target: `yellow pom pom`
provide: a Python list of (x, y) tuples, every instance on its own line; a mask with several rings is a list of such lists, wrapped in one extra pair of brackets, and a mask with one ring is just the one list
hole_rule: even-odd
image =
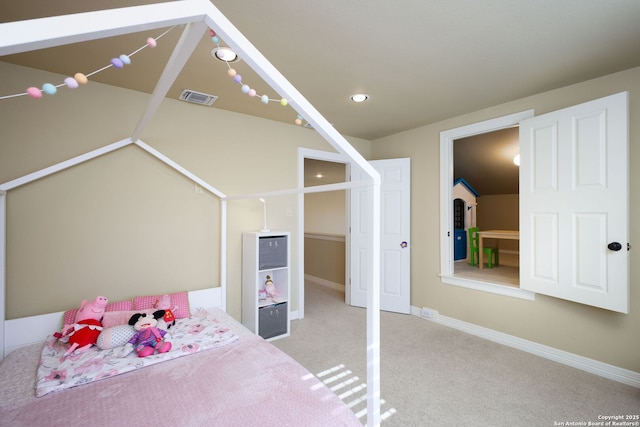
[(286, 106), (288, 105), (288, 101), (284, 98), (283, 97), (280, 101), (280, 103), (282, 106)]

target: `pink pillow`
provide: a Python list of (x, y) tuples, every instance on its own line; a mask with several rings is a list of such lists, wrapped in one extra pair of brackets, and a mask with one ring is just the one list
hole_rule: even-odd
[[(170, 294), (171, 305), (174, 316), (177, 319), (186, 318), (190, 318), (190, 311), (188, 297), (188, 293), (184, 291), (182, 292), (174, 293)], [(162, 295), (154, 295), (150, 296), (139, 296), (134, 298), (133, 302), (134, 310), (140, 310), (155, 309), (155, 305), (162, 297)]]
[[(117, 311), (121, 311), (132, 310), (132, 300), (126, 300), (125, 301), (121, 301), (109, 303), (106, 308), (106, 312)], [(64, 325), (73, 324), (75, 320), (76, 315), (80, 308), (75, 309), (69, 310), (64, 313)]]
[(128, 324), (129, 319), (130, 319), (134, 312), (130, 310), (123, 311), (117, 311), (105, 312), (104, 316), (102, 320), (102, 326), (105, 328), (110, 328), (115, 326)]

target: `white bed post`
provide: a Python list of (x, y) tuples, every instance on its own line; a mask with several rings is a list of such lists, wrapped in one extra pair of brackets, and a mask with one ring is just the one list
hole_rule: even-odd
[(5, 328), (6, 310), (5, 312), (6, 302), (5, 298), (6, 292), (6, 214), (6, 191), (0, 189), (0, 319), (2, 319), (2, 326), (0, 329), (0, 344), (1, 348), (0, 359), (1, 361), (5, 356)]
[(226, 313), (227, 301), (227, 207), (227, 199), (221, 199), (220, 238), (220, 276), (221, 298), (221, 307)]
[(381, 179), (374, 179), (372, 190), (372, 248), (371, 252), (372, 278), (372, 282), (367, 291), (367, 387), (367, 426), (380, 426), (380, 403), (380, 278), (381, 274), (380, 263), (380, 251), (381, 247), (380, 238), (381, 210)]

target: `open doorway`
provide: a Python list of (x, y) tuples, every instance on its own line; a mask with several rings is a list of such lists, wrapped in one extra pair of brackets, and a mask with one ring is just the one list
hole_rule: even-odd
[(453, 221), (455, 238), (454, 257), (454, 275), (481, 280), (488, 280), (494, 283), (519, 287), (519, 249), (517, 240), (485, 239), (485, 245), (497, 249), (498, 268), (488, 268), (487, 255), (484, 256), (484, 268), (478, 268), (479, 258), (477, 253), (472, 263), (471, 239), (468, 229), (476, 227), (481, 231), (496, 230), (519, 231), (519, 167), (513, 160), (519, 153), (519, 128), (515, 126), (453, 140), (453, 170), (454, 180)]
[[(304, 309), (304, 304), (313, 302), (304, 300), (304, 282), (330, 287), (345, 293), (348, 267), (347, 255), (347, 190), (336, 190), (304, 194), (304, 215), (303, 219), (304, 227), (304, 260), (303, 277), (300, 283), (301, 292), (299, 306)], [(347, 164), (341, 162), (315, 158), (305, 156), (303, 161), (304, 169), (304, 187), (311, 187), (345, 182), (349, 180)]]
[[(374, 261), (365, 254), (371, 254), (371, 236), (366, 235), (365, 227), (354, 227), (353, 225), (369, 224), (373, 209), (372, 200), (367, 190), (354, 193), (354, 189), (363, 189), (369, 182), (359, 177), (360, 171), (353, 172), (340, 155), (308, 149), (299, 149), (299, 186), (309, 189), (300, 193), (298, 198), (299, 214), (299, 233), (298, 307), (297, 318), (304, 318), (305, 295), (305, 277), (343, 291), (346, 304), (365, 307), (371, 278), (358, 273), (371, 271), (372, 267), (364, 265)], [(369, 163), (381, 174), (381, 191), (387, 195), (379, 200), (381, 219), (385, 232), (381, 237), (381, 253), (386, 256), (380, 263), (381, 288), (380, 299), (380, 308), (387, 311), (409, 313), (410, 309), (410, 222), (410, 180), (411, 170), (409, 158), (375, 160)], [(337, 241), (344, 249), (332, 250), (332, 261), (315, 269), (315, 274), (305, 267), (305, 259), (311, 264), (322, 258), (306, 247), (310, 237), (321, 237), (325, 241)], [(334, 178), (309, 173), (309, 179), (325, 178), (332, 183), (305, 183), (305, 169), (311, 171), (312, 162), (305, 163), (306, 159), (323, 161), (316, 164), (327, 166), (333, 164), (339, 169)], [(335, 193), (334, 199), (323, 199), (312, 208), (308, 195), (321, 192)], [(316, 221), (327, 226), (327, 219), (332, 221), (330, 228), (319, 231), (310, 226), (314, 220), (308, 217), (307, 212), (317, 216)], [(327, 269), (335, 269), (340, 272), (331, 279), (316, 276), (325, 274)], [(328, 209), (339, 205), (344, 200), (344, 210)], [(356, 187), (352, 187), (352, 179), (356, 181)], [(321, 185), (316, 191), (312, 188)], [(341, 271), (344, 264), (344, 275)], [(339, 271), (335, 265), (340, 265)]]

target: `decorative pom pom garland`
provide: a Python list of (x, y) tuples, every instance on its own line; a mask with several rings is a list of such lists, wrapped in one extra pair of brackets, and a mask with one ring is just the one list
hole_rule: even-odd
[[(131, 57), (147, 47), (154, 48), (157, 46), (157, 41), (176, 27), (174, 26), (155, 38), (151, 37), (147, 38), (146, 44), (128, 55), (123, 54), (118, 57), (111, 58), (109, 65), (88, 74), (77, 73), (72, 77), (65, 78), (63, 83), (56, 85), (49, 83), (44, 83), (40, 89), (34, 86), (27, 88), (25, 92), (12, 95), (0, 96), (0, 100), (22, 96), (28, 96), (34, 99), (42, 98), (43, 94), (50, 95), (55, 95), (60, 87), (65, 86), (70, 89), (75, 89), (82, 85), (87, 84), (90, 77), (109, 68), (122, 69), (126, 65), (131, 65)], [(242, 82), (242, 76), (238, 74), (236, 70), (227, 62), (228, 69), (227, 74), (233, 81), (241, 86), (241, 92), (259, 100), (264, 104), (271, 102), (276, 102), (285, 107), (289, 105), (289, 101), (285, 98), (277, 99), (271, 99), (266, 95), (258, 95), (256, 91), (247, 84)], [(213, 29), (209, 29), (209, 34), (213, 42), (219, 48), (220, 40)], [(302, 125), (304, 118), (299, 114), (294, 122), (298, 125)]]
[(40, 89), (33, 86), (28, 88), (26, 92), (13, 95), (0, 96), (0, 100), (13, 97), (26, 96), (36, 99), (42, 98), (43, 94), (56, 95), (58, 88), (65, 86), (70, 89), (76, 89), (81, 85), (88, 84), (88, 78), (111, 67), (118, 69), (122, 69), (126, 65), (132, 64), (130, 57), (147, 47), (153, 48), (157, 46), (157, 39), (159, 39), (171, 31), (174, 27), (173, 26), (156, 38), (149, 37), (145, 45), (128, 55), (123, 54), (116, 58), (112, 58), (109, 65), (86, 75), (82, 73), (77, 73), (72, 77), (65, 78), (62, 84), (55, 85), (51, 83), (44, 83)]
[[(232, 68), (229, 62), (226, 62), (228, 68), (227, 73), (229, 77), (231, 77), (234, 82), (241, 85), (241, 92), (250, 96), (251, 97), (256, 97), (257, 95), (256, 90), (252, 88), (247, 84), (242, 82), (242, 76), (238, 74), (236, 70)], [(288, 106), (289, 102), (286, 98), (276, 99), (271, 99), (266, 95), (262, 95), (257, 97), (263, 104), (267, 104), (270, 102), (278, 102), (282, 106)], [(209, 34), (213, 43), (220, 49), (220, 38), (218, 37), (213, 29), (209, 29)], [(302, 124), (303, 120), (302, 116), (298, 115), (294, 123), (298, 125)]]

